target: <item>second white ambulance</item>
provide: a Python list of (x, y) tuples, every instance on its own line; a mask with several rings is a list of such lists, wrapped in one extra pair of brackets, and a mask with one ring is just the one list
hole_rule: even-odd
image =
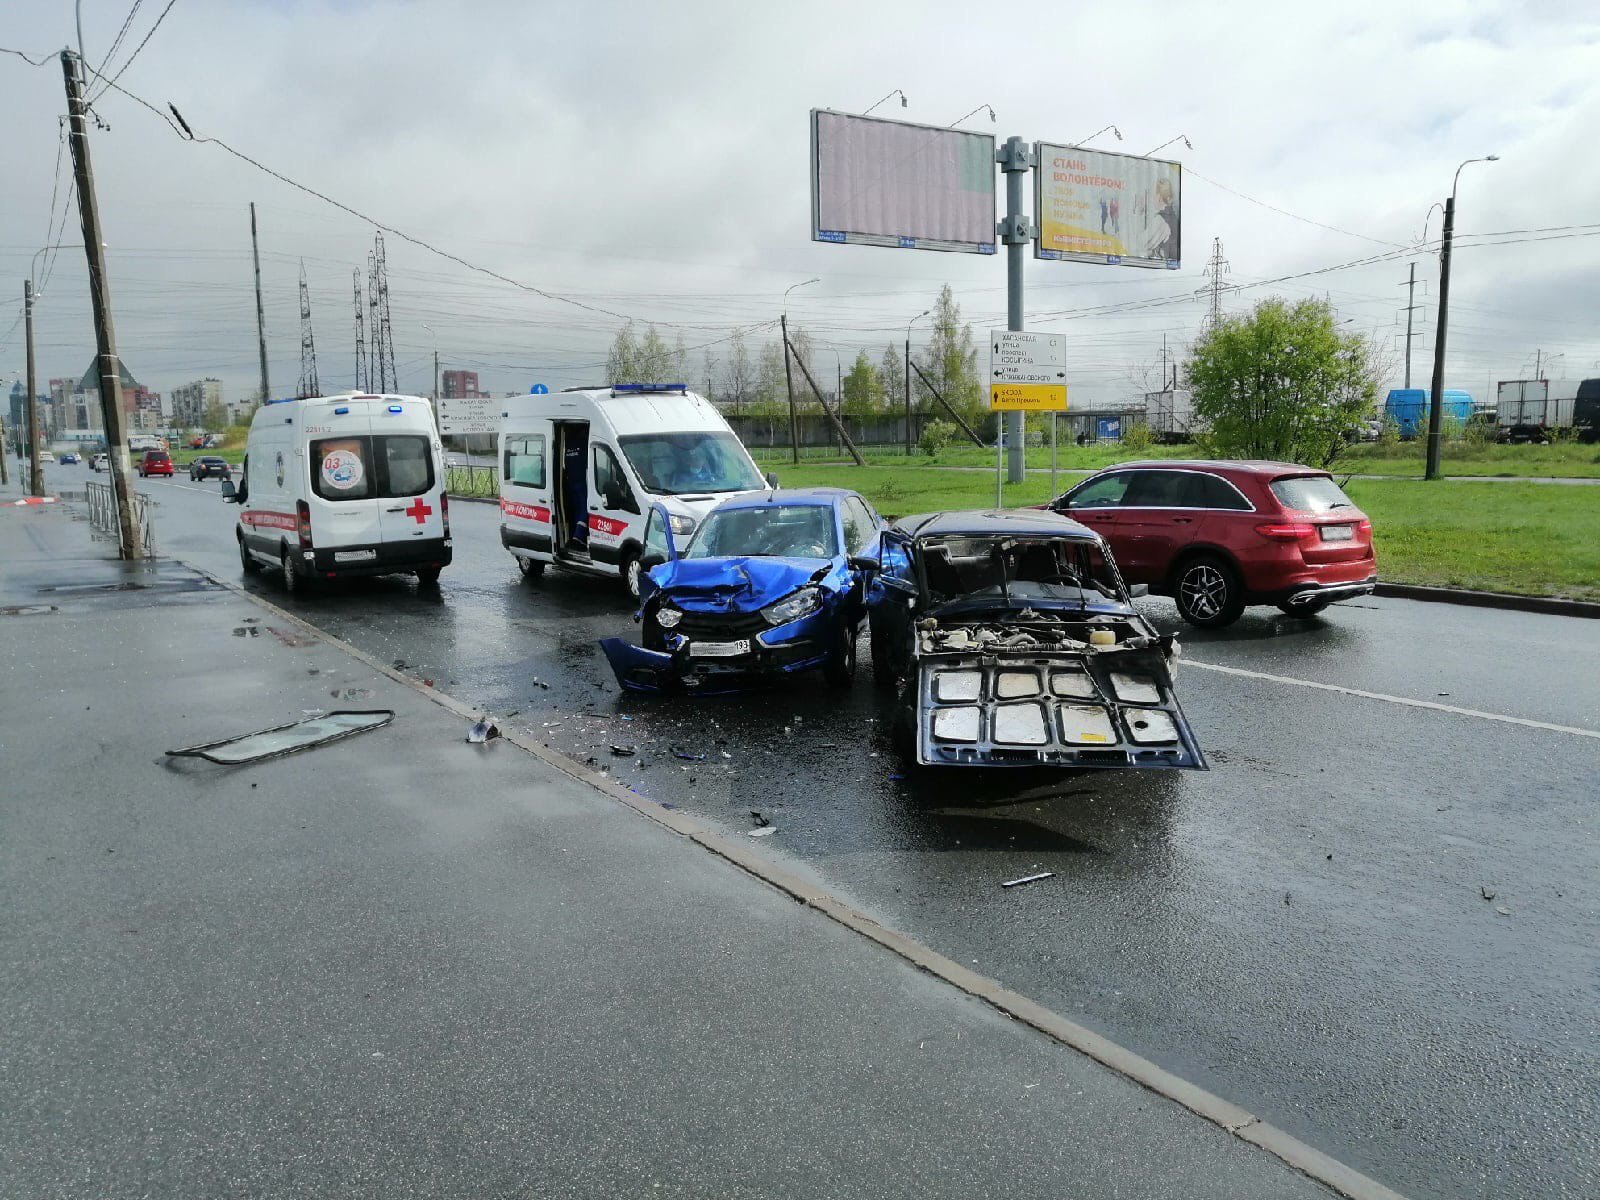
[(772, 487), (714, 405), (682, 385), (621, 384), (507, 398), (500, 422), (502, 541), (526, 576), (539, 576), (549, 564), (621, 579), (636, 598), (647, 513), (658, 503), (666, 512), (679, 546), (713, 507), (729, 497)]

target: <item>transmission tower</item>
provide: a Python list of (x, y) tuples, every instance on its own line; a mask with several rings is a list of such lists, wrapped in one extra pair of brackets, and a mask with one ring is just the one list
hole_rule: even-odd
[(375, 349), (379, 350), (378, 363), (379, 391), (385, 394), (398, 390), (398, 382), (390, 318), (385, 249), (381, 232), (375, 235), (374, 255), (377, 317), (379, 323), (375, 332)]
[(314, 397), (320, 394), (308, 290), (303, 260), (300, 267), (299, 290), (301, 330), (301, 371), (299, 385), (299, 397)]
[(379, 320), (375, 255), (370, 250), (367, 259), (367, 298), (368, 316), (367, 328), (370, 332), (370, 341), (367, 360), (367, 388), (369, 392), (382, 392), (379, 368), (381, 357), (381, 329)]
[(1229, 288), (1223, 282), (1223, 276), (1231, 271), (1231, 264), (1224, 258), (1220, 238), (1214, 238), (1212, 255), (1205, 269), (1205, 273), (1210, 281), (1206, 290), (1209, 292), (1209, 311), (1205, 323), (1206, 330), (1214, 328), (1222, 318), (1221, 295)]
[(360, 393), (368, 390), (368, 374), (366, 358), (365, 319), (359, 267), (353, 271), (354, 314), (355, 320), (355, 373), (354, 388)]

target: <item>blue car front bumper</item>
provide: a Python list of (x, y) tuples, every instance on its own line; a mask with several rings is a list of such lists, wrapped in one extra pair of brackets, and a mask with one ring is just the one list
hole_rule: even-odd
[(711, 693), (739, 690), (793, 673), (822, 666), (842, 635), (835, 615), (826, 609), (749, 637), (749, 653), (706, 655), (696, 653), (693, 642), (680, 635), (667, 634), (665, 651), (652, 651), (615, 637), (600, 642), (619, 683), (625, 690), (656, 693), (681, 690)]

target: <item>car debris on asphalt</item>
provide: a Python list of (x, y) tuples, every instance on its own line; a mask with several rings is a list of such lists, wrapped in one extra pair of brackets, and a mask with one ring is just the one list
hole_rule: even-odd
[(481, 744), (501, 736), (498, 726), (484, 717), (475, 723), (470, 729), (466, 739), (468, 743)]
[(1003, 882), (1001, 887), (1008, 889), (1029, 884), (1053, 877), (1055, 873), (1051, 871), (1045, 871)]

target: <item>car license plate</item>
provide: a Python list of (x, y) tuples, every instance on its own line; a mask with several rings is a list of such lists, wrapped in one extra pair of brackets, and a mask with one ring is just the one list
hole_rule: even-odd
[(749, 654), (751, 650), (751, 644), (748, 638), (730, 642), (691, 642), (688, 649), (691, 657), (734, 657)]
[(1353, 540), (1354, 534), (1354, 527), (1350, 525), (1323, 525), (1321, 529), (1321, 537), (1324, 542), (1345, 542)]
[(335, 552), (334, 557), (335, 562), (354, 562), (375, 560), (377, 551), (370, 549), (351, 551), (341, 551)]

